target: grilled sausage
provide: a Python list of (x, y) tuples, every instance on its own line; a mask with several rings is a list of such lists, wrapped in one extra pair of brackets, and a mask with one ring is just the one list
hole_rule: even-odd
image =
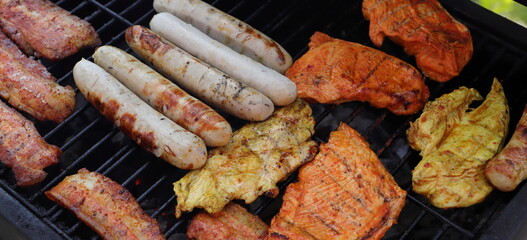
[(141, 207), (137, 201), (129, 191), (118, 183), (99, 173), (95, 172), (90, 172), (83, 168), (78, 171), (78, 173), (67, 177), (61, 182), (50, 190), (45, 192), (46, 196), (74, 213), (77, 217), (93, 229), (105, 240), (137, 239), (160, 240), (165, 239), (156, 220), (150, 217)]
[(523, 114), (516, 127), (516, 129), (508, 143), (502, 151), (490, 160), (486, 167), (485, 174), (490, 183), (502, 191), (513, 191), (523, 180), (527, 179), (527, 104), (524, 109)]
[(124, 86), (116, 79), (97, 65), (83, 59), (74, 66), (73, 73), (75, 82), (81, 92), (87, 99), (91, 103), (105, 116), (116, 124), (123, 132), (134, 140), (142, 147), (175, 166), (184, 169), (191, 169), (200, 168), (205, 162), (207, 154), (205, 144), (199, 137), (184, 129), (160, 113), (154, 110)]
[(292, 64), (292, 58), (288, 52), (276, 42), (264, 34), (242, 21), (200, 0), (154, 0), (154, 9), (159, 12), (168, 12), (187, 22), (208, 35), (212, 38), (228, 46), (237, 52), (245, 55), (280, 73), (284, 73)]
[(254, 88), (270, 98), (276, 106), (284, 106), (293, 102), (297, 96), (297, 91), (296, 86), (293, 82), (283, 75), (255, 61), (244, 55), (238, 53), (226, 46), (214, 40), (195, 28), (172, 15), (166, 12), (157, 14), (151, 19), (150, 26), (152, 30), (186, 51), (216, 68), (232, 76), (242, 82)]
[(170, 43), (148, 29), (139, 25), (130, 27), (126, 31), (126, 40), (131, 48), (139, 55), (146, 60), (154, 65), (157, 69), (173, 79), (178, 84), (208, 103), (217, 107), (230, 114), (243, 119), (253, 121), (260, 121), (264, 120), (270, 116), (274, 109), (272, 101), (261, 93), (250, 87), (215, 69), (195, 58), (183, 50)]
[(226, 145), (229, 140), (232, 133), (232, 129), (229, 123), (220, 115), (208, 106), (197, 99), (193, 97), (161, 75), (129, 54), (117, 48), (110, 46), (98, 47), (93, 56), (95, 63), (117, 78), (120, 82), (154, 108), (168, 117), (181, 126), (197, 135), (204, 140), (207, 146), (213, 147)]

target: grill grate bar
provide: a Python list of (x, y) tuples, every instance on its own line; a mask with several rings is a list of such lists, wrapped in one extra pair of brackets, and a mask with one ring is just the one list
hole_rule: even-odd
[(122, 148), (118, 151), (111, 157), (106, 161), (97, 169), (95, 171), (100, 173), (101, 172), (106, 168), (120, 156), (125, 152), (128, 152), (124, 154), (127, 155), (131, 154), (131, 152), (135, 150), (132, 143), (130, 143)]
[(416, 226), (426, 214), (426, 212), (425, 210), (421, 208), (418, 215), (412, 222), (405, 230), (399, 239), (405, 239), (409, 234)]
[(268, 1), (264, 2), (254, 11), (245, 19), (245, 22), (249, 23), (250, 22), (266, 8), (271, 4), (269, 3), (273, 0), (266, 0)]
[(473, 83), (477, 82), (481, 77), (489, 75), (489, 72), (492, 67), (492, 66), (496, 65), (497, 61), (500, 60), (504, 53), (505, 53), (506, 49), (505, 47), (501, 47), (496, 54), (494, 54), (491, 60), (487, 62), (487, 63), (481, 70), (476, 78), (472, 80)]
[(104, 176), (109, 175), (109, 174), (112, 170), (118, 166), (124, 161), (137, 149), (136, 145), (135, 147), (131, 149), (122, 156), (113, 164), (101, 174), (106, 175)]
[(128, 25), (128, 26), (132, 26), (133, 24), (125, 18), (116, 13), (100, 3), (96, 0), (86, 0), (95, 5), (105, 12), (109, 14), (116, 19)]
[(299, 8), (295, 8), (295, 6), (299, 6), (299, 0), (297, 0), (284, 7), (283, 10), (278, 14), (276, 14), (275, 18), (274, 18), (265, 26), (260, 29), (260, 31), (269, 35), (276, 30), (277, 26), (282, 24), (285, 19), (286, 18), (290, 18), (287, 16), (290, 16), (298, 11)]
[(164, 233), (164, 236), (167, 238), (175, 233), (177, 229), (178, 228), (184, 223), (188, 221), (192, 215), (190, 214), (186, 214), (180, 218), (179, 221), (178, 221)]
[(137, 196), (137, 201), (140, 202), (141, 202), (155, 189), (165, 180), (167, 179), (167, 176), (165, 175), (163, 175), (152, 185), (143, 193), (138, 197)]
[[(441, 229), (437, 231), (433, 239), (437, 240), (441, 238), (441, 237), (450, 226), (450, 224), (448, 223), (444, 223), (441, 228)], [(451, 221), (459, 215), (461, 211), (457, 211), (452, 214), (452, 216), (448, 219)]]
[(87, 103), (85, 104), (73, 113), (62, 122), (57, 125), (57, 126), (47, 133), (43, 137), (44, 140), (48, 141), (50, 137), (54, 135), (57, 131), (61, 129), (65, 126), (71, 123), (71, 121), (77, 117), (80, 113), (87, 109), (88, 105)]
[(134, 179), (136, 179), (139, 174), (140, 174), (148, 167), (152, 164), (152, 161), (146, 161), (143, 165), (126, 179), (121, 185), (124, 187), (128, 186)]
[(61, 151), (63, 151), (63, 152), (68, 148), (80, 138), (84, 136), (84, 134), (90, 130), (98, 123), (103, 119), (102, 116), (100, 116), (96, 119), (85, 128), (77, 134), (71, 138), (71, 140), (67, 142), (61, 147)]

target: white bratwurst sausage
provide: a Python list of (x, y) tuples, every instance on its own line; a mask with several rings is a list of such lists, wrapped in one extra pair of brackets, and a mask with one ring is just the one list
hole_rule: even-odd
[(183, 50), (175, 46), (148, 29), (142, 26), (136, 25), (128, 28), (125, 35), (127, 43), (136, 53), (156, 67), (160, 71), (174, 80), (176, 83), (206, 102), (217, 107), (230, 114), (239, 118), (252, 121), (261, 121), (266, 119), (271, 115), (274, 110), (273, 102), (264, 95), (256, 90), (238, 81), (216, 69), (202, 62)]
[(276, 42), (264, 34), (242, 21), (200, 0), (154, 0), (154, 9), (158, 12), (168, 12), (185, 21), (208, 35), (212, 38), (228, 46), (237, 52), (245, 55), (280, 73), (284, 73), (292, 64), (292, 58), (288, 52)]
[(89, 61), (83, 59), (74, 66), (73, 73), (75, 82), (80, 91), (92, 105), (137, 143), (148, 151), (152, 152), (155, 156), (160, 157), (176, 167), (184, 169), (194, 169), (202, 167), (206, 161), (207, 151), (205, 144), (199, 137), (184, 129), (152, 108), (124, 86), (116, 79), (99, 66)]
[(199, 100), (190, 95), (173, 83), (131, 55), (118, 48), (110, 46), (102, 46), (97, 49), (93, 56), (94, 62), (118, 79), (125, 86), (158, 111), (162, 113), (184, 128), (194, 133), (204, 140), (207, 146), (215, 147), (226, 145), (228, 142), (232, 133), (232, 129), (230, 125), (222, 116)]
[(216, 68), (232, 76), (241, 82), (249, 86), (254, 88), (270, 98), (276, 106), (284, 106), (293, 102), (297, 96), (297, 89), (295, 84), (289, 79), (283, 75), (239, 53), (207, 36), (207, 35), (171, 14), (166, 12), (157, 14), (151, 19), (150, 26), (152, 30), (196, 57), (206, 62)]

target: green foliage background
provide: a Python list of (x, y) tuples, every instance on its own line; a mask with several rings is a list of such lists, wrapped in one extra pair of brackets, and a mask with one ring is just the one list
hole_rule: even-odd
[(476, 3), (484, 7), (505, 17), (522, 25), (527, 27), (527, 7), (524, 6), (518, 3), (513, 0), (472, 0)]

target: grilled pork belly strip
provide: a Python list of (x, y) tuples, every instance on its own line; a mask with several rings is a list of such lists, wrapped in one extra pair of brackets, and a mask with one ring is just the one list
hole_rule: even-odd
[(56, 122), (60, 122), (70, 115), (74, 109), (75, 105), (75, 94), (73, 90), (70, 86), (64, 87), (55, 82), (55, 78), (48, 72), (43, 65), (36, 61), (28, 58), (19, 50), (13, 42), (0, 32), (0, 96), (7, 100), (13, 106), (18, 109), (26, 112), (40, 120), (51, 120)]
[(359, 133), (347, 125), (341, 123), (337, 131), (331, 133), (328, 143), (320, 145), (320, 151), (314, 160), (301, 167), (299, 171), (298, 182), (290, 184), (286, 190), (280, 211), (273, 219), (266, 239), (380, 239), (396, 220), (405, 203), (406, 192), (400, 188)]
[(100, 44), (100, 40), (96, 32), (90, 24), (56, 5), (48, 0), (0, 0), (0, 27), (5, 34), (15, 41), (24, 52), (29, 55), (41, 56), (45, 58), (53, 61), (62, 59), (75, 53), (85, 47), (92, 47)]
[(472, 39), (469, 30), (463, 25), (450, 16), (437, 0), (364, 0), (362, 10), (366, 19), (370, 20), (369, 36), (375, 45), (381, 46), (386, 35), (396, 43), (403, 46), (406, 53), (410, 55), (415, 55), (418, 68), (432, 79), (442, 83), (458, 75), (471, 58), (473, 51)]
[(203, 212), (196, 214), (193, 218), (187, 230), (187, 236), (189, 239), (202, 240), (249, 240), (264, 239), (267, 234), (268, 227), (261, 219), (247, 211), (246, 209), (239, 205), (234, 203), (230, 203), (224, 207), (223, 210), (213, 215)]
[(15, 110), (8, 106), (0, 100), (0, 161), (12, 169), (18, 186), (30, 186), (42, 181), (46, 177), (47, 173), (42, 169), (58, 162), (58, 158), (61, 153), (60, 149), (53, 145), (48, 144), (39, 134), (32, 122), (28, 120)]
[(130, 192), (116, 182), (105, 176), (96, 172), (90, 172), (85, 169), (80, 169), (78, 173), (67, 177), (55, 187), (45, 193), (47, 197), (73, 212), (81, 220), (93, 229), (104, 239), (146, 239), (165, 239), (161, 232), (157, 221), (145, 213)]

